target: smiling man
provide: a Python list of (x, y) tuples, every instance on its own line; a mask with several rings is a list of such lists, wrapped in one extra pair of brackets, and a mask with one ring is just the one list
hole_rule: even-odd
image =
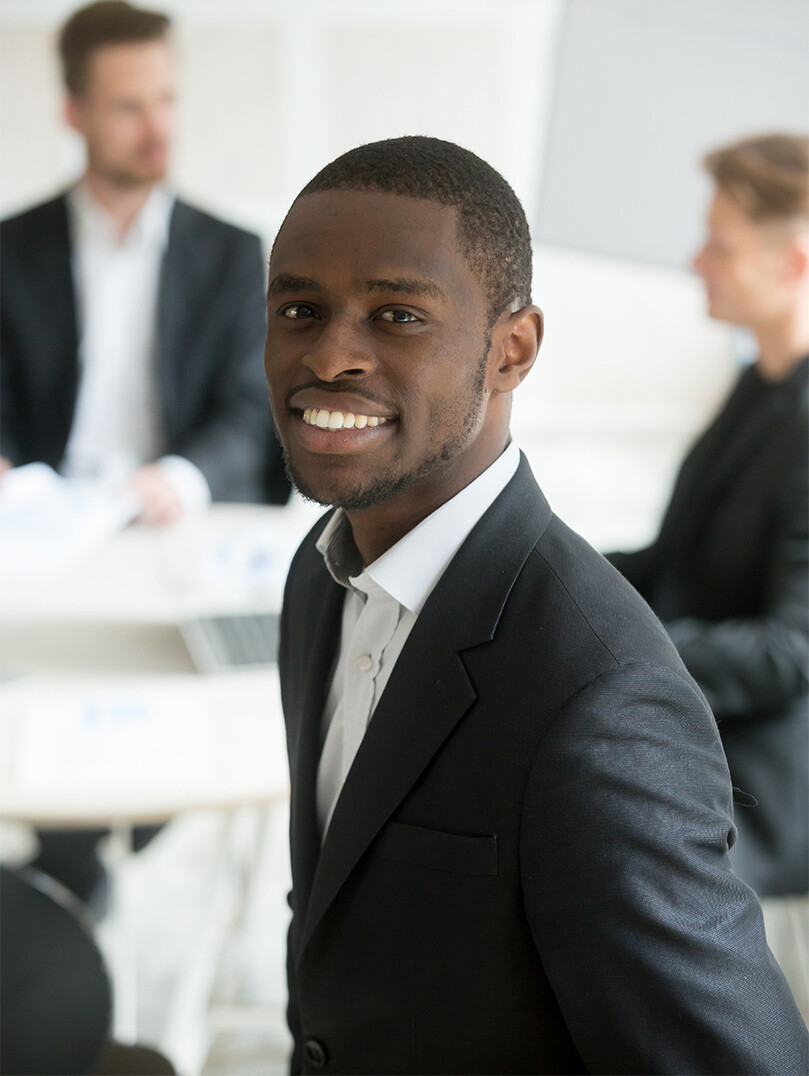
[(266, 365), (272, 403), (290, 474), (305, 495), (334, 507), (303, 542), (289, 574), (282, 621), (280, 669), (291, 766), (292, 917), (288, 959), (294, 1071), (345, 1073), (780, 1073), (804, 1070), (806, 1032), (782, 976), (766, 950), (757, 899), (731, 872), (727, 850), (734, 837), (730, 784), (714, 721), (659, 623), (619, 574), (554, 516), (509, 434), (510, 395), (530, 369), (542, 339), (542, 314), (531, 302), (531, 246), (523, 209), (504, 179), (472, 153), (437, 139), (410, 137), (359, 147), (324, 168), (296, 199), (276, 239), (270, 266)]

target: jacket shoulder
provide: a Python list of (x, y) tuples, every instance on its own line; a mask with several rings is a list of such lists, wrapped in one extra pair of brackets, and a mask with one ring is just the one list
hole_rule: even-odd
[(171, 223), (172, 230), (207, 237), (210, 241), (228, 245), (255, 245), (261, 242), (258, 235), (212, 214), (179, 198), (175, 202)]
[(536, 573), (535, 585), (544, 587), (543, 605), (550, 605), (554, 612), (557, 637), (570, 645), (575, 637), (583, 643), (589, 638), (591, 648), (600, 651), (609, 664), (614, 661), (616, 666), (649, 662), (666, 666), (682, 676), (687, 674), (664, 627), (645, 601), (612, 565), (580, 536), (565, 525), (558, 517), (554, 517), (551, 524), (534, 549), (531, 561)]
[(29, 240), (38, 234), (50, 232), (54, 228), (66, 228), (68, 218), (65, 192), (57, 196), (4, 219), (0, 223), (0, 234), (6, 243), (21, 239)]

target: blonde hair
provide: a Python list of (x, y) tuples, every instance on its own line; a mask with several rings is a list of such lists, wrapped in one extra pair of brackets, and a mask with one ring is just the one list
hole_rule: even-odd
[(745, 138), (714, 150), (704, 158), (703, 165), (719, 189), (735, 200), (752, 221), (759, 223), (782, 223), (805, 227), (809, 221), (809, 136), (774, 133)]

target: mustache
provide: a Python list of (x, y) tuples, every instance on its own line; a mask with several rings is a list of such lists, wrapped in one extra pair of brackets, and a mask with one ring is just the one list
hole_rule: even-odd
[(316, 378), (298, 384), (286, 392), (284, 402), (289, 407), (293, 398), (302, 391), (309, 389), (316, 389), (325, 393), (342, 394), (349, 394), (360, 397), (370, 403), (379, 404), (383, 409), (396, 410), (390, 402), (373, 391), (359, 390), (355, 384), (347, 380), (332, 382), (324, 382)]

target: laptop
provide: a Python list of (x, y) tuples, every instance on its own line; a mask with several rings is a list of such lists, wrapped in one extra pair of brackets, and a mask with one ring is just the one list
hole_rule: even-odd
[(199, 616), (179, 624), (182, 636), (196, 669), (202, 673), (214, 673), (243, 668), (256, 668), (270, 666), (277, 662), (278, 646), (279, 614), (272, 612), (251, 612), (245, 613)]

